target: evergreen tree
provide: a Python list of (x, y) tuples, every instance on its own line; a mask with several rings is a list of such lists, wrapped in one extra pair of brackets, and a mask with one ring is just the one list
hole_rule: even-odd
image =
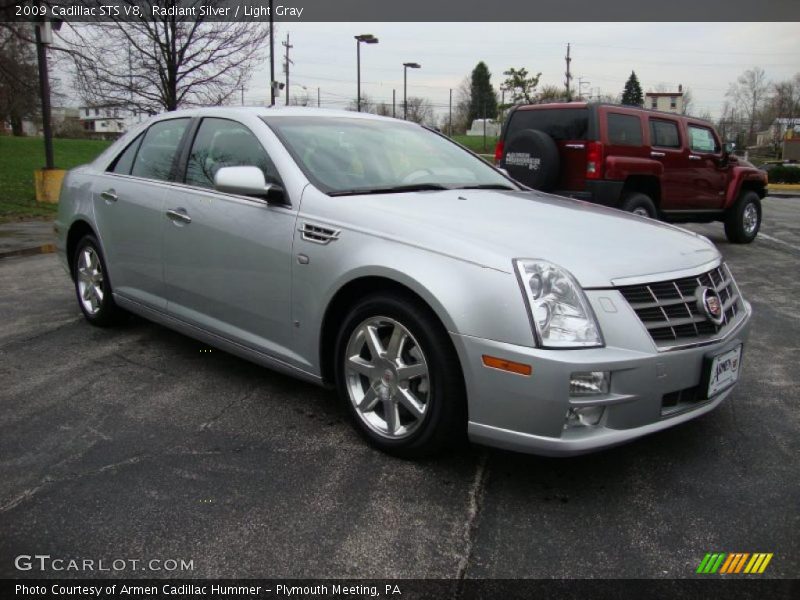
[(625, 85), (621, 102), (623, 105), (638, 106), (642, 106), (644, 101), (642, 90), (637, 77), (634, 71), (632, 71), (630, 76)]
[(497, 97), (494, 89), (491, 84), (491, 75), (486, 64), (481, 61), (476, 66), (472, 72), (470, 90), (469, 119), (470, 124), (476, 119), (489, 118), (494, 119), (498, 113)]

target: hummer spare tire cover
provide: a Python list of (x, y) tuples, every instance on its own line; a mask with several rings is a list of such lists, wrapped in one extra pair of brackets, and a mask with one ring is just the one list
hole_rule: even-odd
[(534, 189), (546, 191), (552, 190), (558, 180), (560, 163), (558, 148), (550, 136), (540, 130), (526, 129), (513, 134), (504, 146), (504, 153), (502, 165), (514, 179)]

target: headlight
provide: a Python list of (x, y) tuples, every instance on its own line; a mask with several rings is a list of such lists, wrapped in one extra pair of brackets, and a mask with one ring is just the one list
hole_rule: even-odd
[(514, 263), (522, 289), (527, 301), (538, 342), (544, 347), (559, 348), (582, 347), (594, 347), (603, 345), (598, 326), (584, 294), (574, 277), (567, 270), (546, 261), (530, 259), (516, 259)]

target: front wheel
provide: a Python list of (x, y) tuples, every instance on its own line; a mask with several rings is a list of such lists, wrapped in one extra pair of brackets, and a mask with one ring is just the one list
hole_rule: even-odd
[(725, 221), (725, 232), (729, 242), (744, 244), (752, 242), (755, 238), (760, 228), (762, 211), (760, 198), (755, 191), (745, 191), (739, 197), (732, 207), (728, 211)]
[(386, 452), (403, 457), (414, 458), (434, 454), (454, 442), (464, 438), (466, 427), (465, 395), (463, 377), (455, 351), (443, 327), (429, 309), (402, 295), (376, 294), (361, 300), (348, 314), (339, 333), (336, 346), (336, 379), (337, 389), (357, 428), (373, 445)]

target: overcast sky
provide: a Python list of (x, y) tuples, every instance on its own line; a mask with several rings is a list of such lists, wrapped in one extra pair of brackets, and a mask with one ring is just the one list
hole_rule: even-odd
[[(645, 92), (662, 84), (673, 90), (680, 84), (691, 89), (697, 113), (708, 109), (715, 118), (720, 112), (728, 85), (744, 70), (758, 65), (766, 70), (769, 80), (782, 80), (800, 72), (800, 26), (796, 23), (331, 23), (280, 23), (276, 37), (276, 75), (283, 82), (282, 64), (283, 46), (279, 43), (291, 35), (291, 72), (292, 94), (304, 93), (298, 85), (307, 86), (314, 103), (319, 86), (323, 107), (343, 107), (356, 96), (356, 52), (354, 34), (370, 33), (381, 39), (378, 45), (361, 45), (362, 92), (379, 101), (391, 102), (393, 88), (397, 90), (398, 111), (402, 101), (403, 62), (419, 62), (422, 70), (409, 70), (408, 95), (427, 97), (441, 113), (447, 111), (448, 89), (457, 87), (480, 59), (488, 63), (495, 89), (503, 81), (502, 72), (511, 66), (542, 73), (540, 84), (564, 85), (566, 43), (571, 42), (573, 82), (576, 87), (579, 77), (588, 82), (583, 91), (619, 94), (632, 69), (636, 71)], [(260, 104), (268, 93), (269, 61), (254, 75), (245, 96), (247, 104)]]

